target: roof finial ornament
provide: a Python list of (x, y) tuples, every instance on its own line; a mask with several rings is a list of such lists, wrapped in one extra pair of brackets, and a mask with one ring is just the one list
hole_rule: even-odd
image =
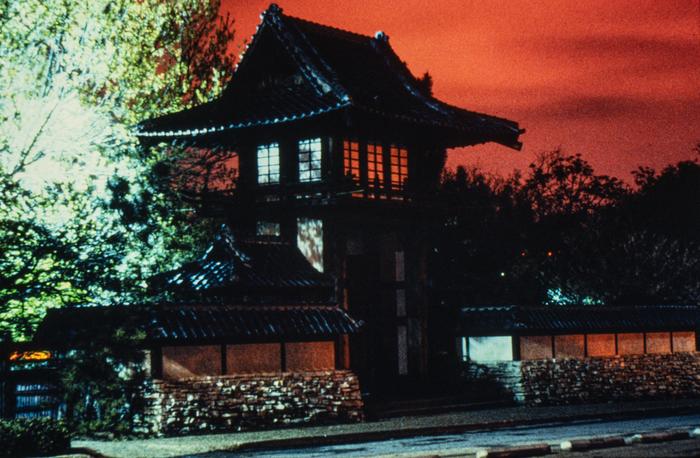
[(271, 3), (269, 6), (267, 11), (268, 13), (277, 15), (282, 13), (284, 11), (275, 3)]
[(382, 31), (380, 30), (381, 31), (377, 31), (374, 36), (376, 40), (387, 42), (389, 41), (389, 36)]

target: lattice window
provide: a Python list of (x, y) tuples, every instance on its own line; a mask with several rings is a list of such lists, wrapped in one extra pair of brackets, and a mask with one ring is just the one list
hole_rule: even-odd
[(349, 140), (345, 140), (343, 146), (343, 154), (344, 176), (353, 178), (351, 179), (356, 183), (360, 181), (360, 157), (359, 142)]
[(277, 184), (280, 180), (280, 161), (279, 146), (277, 142), (264, 145), (259, 145), (257, 151), (258, 183), (261, 184)]
[(390, 151), (391, 181), (391, 188), (397, 190), (403, 190), (405, 186), (405, 182), (408, 176), (408, 153), (407, 149), (403, 147), (391, 146)]
[(367, 143), (367, 179), (369, 187), (382, 187), (384, 184), (384, 175), (383, 152), (382, 146), (380, 144), (372, 143)]
[(299, 140), (299, 182), (310, 182), (321, 181), (322, 153), (321, 138), (317, 138), (313, 139)]

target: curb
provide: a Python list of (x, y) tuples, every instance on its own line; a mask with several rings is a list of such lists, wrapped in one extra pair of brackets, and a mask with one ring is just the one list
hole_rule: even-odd
[(639, 435), (641, 443), (654, 443), (686, 439), (690, 438), (690, 434), (688, 430), (683, 431), (675, 430), (677, 431), (672, 431), (653, 433), (647, 433)]
[[(598, 449), (621, 447), (637, 443), (649, 444), (674, 441), (700, 437), (700, 427), (692, 430), (675, 430), (660, 432), (636, 434), (630, 437), (614, 436), (586, 439), (570, 440), (561, 442), (560, 447), (561, 452), (574, 452)], [(552, 453), (549, 444), (532, 444), (494, 449), (487, 449), (479, 450), (476, 454), (476, 458), (503, 458), (540, 456)]]
[(620, 436), (612, 436), (608, 437), (605, 437), (586, 439), (563, 441), (560, 445), (560, 449), (563, 451), (583, 451), (604, 448), (616, 447), (623, 446), (627, 444), (624, 437)]
[(551, 446), (546, 443), (538, 443), (540, 444), (535, 444), (494, 449), (485, 449), (477, 451), (476, 458), (505, 458), (528, 457), (547, 455), (551, 453)]
[(696, 413), (697, 409), (693, 407), (680, 407), (673, 408), (661, 407), (657, 408), (638, 409), (625, 412), (603, 413), (593, 413), (581, 415), (568, 415), (536, 419), (500, 420), (482, 423), (459, 424), (453, 425), (420, 427), (392, 430), (386, 430), (355, 432), (330, 435), (320, 435), (280, 439), (273, 439), (251, 442), (240, 443), (233, 447), (224, 448), (219, 451), (245, 451), (284, 448), (297, 448), (309, 446), (346, 444), (363, 442), (378, 441), (420, 436), (458, 434), (470, 431), (503, 429), (504, 428), (583, 420), (604, 419), (622, 419), (646, 417), (653, 415), (667, 415), (689, 413)]

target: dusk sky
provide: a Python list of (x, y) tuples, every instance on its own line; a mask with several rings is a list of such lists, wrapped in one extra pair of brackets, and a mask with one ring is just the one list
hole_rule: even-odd
[[(528, 131), (521, 138), (525, 145), (521, 153), (495, 144), (450, 151), (448, 165), (475, 164), (486, 170), (508, 173), (515, 168), (525, 169), (539, 152), (561, 147), (567, 153), (582, 153), (600, 173), (614, 174), (631, 182), (630, 171), (643, 164), (659, 168), (679, 160), (696, 158), (693, 148), (700, 140), (700, 0), (627, 1), (505, 0), (476, 1), (438, 0), (363, 0), (359, 1), (291, 0), (277, 2), (286, 14), (369, 35), (381, 29), (389, 35), (391, 45), (416, 76), (428, 71), (433, 75), (435, 96), (457, 106), (515, 120)], [(249, 40), (270, 0), (223, 0), (224, 8), (236, 20), (237, 43)]]

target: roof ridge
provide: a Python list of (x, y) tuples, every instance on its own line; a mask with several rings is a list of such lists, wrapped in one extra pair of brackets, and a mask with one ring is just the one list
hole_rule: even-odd
[[(315, 26), (319, 28), (358, 38), (368, 39), (372, 40), (377, 39), (377, 35), (367, 35), (356, 32), (338, 27), (329, 25), (287, 14), (284, 11), (277, 3), (271, 3), (268, 8), (268, 9), (261, 13), (261, 17), (269, 15), (283, 16), (286, 18)], [(382, 33), (381, 31), (382, 36), (387, 36)]]
[(281, 14), (286, 18), (306, 24), (316, 27), (320, 29), (335, 33), (341, 36), (352, 37), (358, 39), (376, 40), (376, 37), (371, 35), (367, 35), (330, 25), (321, 23), (298, 17), (285, 14)]
[[(273, 3), (261, 16), (262, 20), (261, 27), (266, 23), (270, 25), (283, 46), (287, 49), (291, 57), (299, 66), (302, 74), (320, 95), (331, 93), (338, 99), (340, 104), (349, 102), (349, 97), (347, 89), (341, 85), (330, 67), (316, 52), (303, 31), (296, 27), (293, 21), (304, 21), (282, 14), (282, 9)], [(323, 68), (319, 67), (310, 54), (309, 49), (313, 52)], [(299, 39), (303, 40), (302, 46), (299, 46)], [(254, 37), (254, 41), (258, 34), (259, 29)], [(310, 48), (305, 50), (303, 45)], [(292, 22), (288, 23), (289, 18)]]

